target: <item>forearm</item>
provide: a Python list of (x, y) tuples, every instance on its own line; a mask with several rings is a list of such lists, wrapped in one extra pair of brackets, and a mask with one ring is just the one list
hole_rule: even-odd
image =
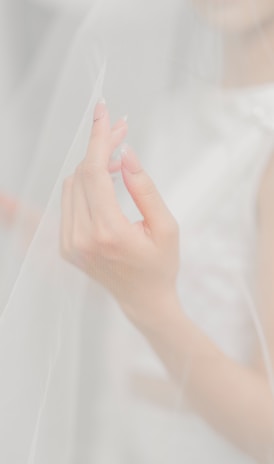
[(184, 315), (179, 306), (180, 302), (173, 302), (177, 307), (170, 311), (172, 315), (166, 323), (158, 326), (155, 330), (146, 330), (145, 335), (150, 344), (180, 388), (183, 388), (193, 409), (214, 427), (231, 441), (256, 458), (265, 460), (266, 455), (273, 446), (274, 410), (274, 402), (268, 382), (266, 378), (250, 368), (245, 367), (235, 362), (222, 353), (211, 340), (188, 319)]

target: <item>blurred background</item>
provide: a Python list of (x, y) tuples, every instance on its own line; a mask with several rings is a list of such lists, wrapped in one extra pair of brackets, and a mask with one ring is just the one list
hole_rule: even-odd
[[(73, 35), (92, 0), (0, 0), (0, 61), (1, 65), (0, 80), (0, 105), (1, 111), (24, 85), (36, 63), (41, 62), (48, 46), (55, 39), (54, 47), (56, 54), (56, 62), (51, 64), (50, 75), (44, 76), (43, 85), (46, 90), (52, 83), (53, 74), (58, 72), (61, 57), (63, 57)], [(58, 39), (56, 33), (57, 29), (59, 31)]]

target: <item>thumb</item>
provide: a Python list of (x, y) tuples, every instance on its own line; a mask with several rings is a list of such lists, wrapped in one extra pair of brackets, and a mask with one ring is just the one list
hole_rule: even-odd
[(122, 150), (121, 168), (123, 179), (127, 189), (132, 197), (137, 207), (143, 216), (146, 224), (149, 228), (152, 234), (158, 235), (167, 228), (170, 224), (174, 222), (174, 219), (164, 202), (152, 180), (142, 167), (140, 162), (131, 148), (127, 146)]

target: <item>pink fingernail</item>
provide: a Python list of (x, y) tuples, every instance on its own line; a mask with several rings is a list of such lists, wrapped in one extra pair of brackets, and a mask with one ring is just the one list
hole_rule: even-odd
[(142, 168), (141, 164), (139, 160), (131, 149), (126, 145), (124, 145), (121, 150), (122, 156), (122, 161), (123, 167), (133, 174), (141, 170)]
[(116, 126), (115, 132), (118, 131), (119, 131), (126, 128), (126, 125), (128, 117), (127, 116), (123, 116), (125, 117), (122, 117), (120, 121), (117, 124), (117, 128)]
[(104, 117), (106, 110), (106, 102), (104, 98), (101, 98), (97, 103), (94, 112), (94, 122), (95, 122), (99, 120)]

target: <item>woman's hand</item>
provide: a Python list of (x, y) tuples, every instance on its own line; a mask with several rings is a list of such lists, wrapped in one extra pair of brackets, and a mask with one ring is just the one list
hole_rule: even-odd
[(124, 150), (120, 166), (124, 182), (128, 190), (144, 219), (132, 224), (122, 212), (116, 198), (112, 179), (109, 170), (110, 158), (113, 152), (121, 143), (125, 137), (127, 130), (126, 121), (120, 120), (111, 130), (109, 116), (105, 103), (101, 101), (96, 106), (91, 136), (86, 156), (72, 177), (68, 178), (64, 184), (62, 204), (61, 250), (64, 257), (102, 285), (112, 293), (130, 320), (139, 327), (154, 329), (156, 324), (163, 323), (170, 317), (169, 310), (176, 298), (176, 281), (179, 265), (179, 237), (177, 223), (167, 208), (152, 181), (142, 168), (132, 150), (128, 148)]

